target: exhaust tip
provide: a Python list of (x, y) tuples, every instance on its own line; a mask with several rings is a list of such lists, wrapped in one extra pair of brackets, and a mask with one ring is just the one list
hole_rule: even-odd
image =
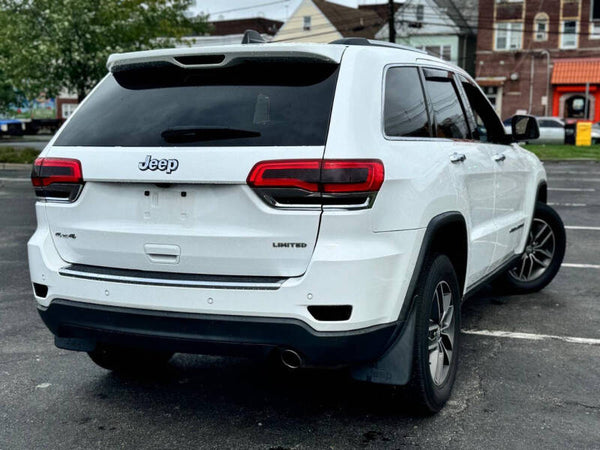
[(303, 363), (301, 356), (295, 351), (290, 349), (286, 349), (281, 352), (281, 361), (284, 366), (290, 369), (297, 369), (301, 367)]

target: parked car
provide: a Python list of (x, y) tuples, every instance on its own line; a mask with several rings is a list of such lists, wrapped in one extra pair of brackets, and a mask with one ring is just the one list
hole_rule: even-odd
[(599, 122), (592, 124), (592, 133), (591, 131), (592, 139), (592, 145), (599, 144), (600, 144), (600, 122)]
[(0, 136), (6, 135), (15, 136), (20, 136), (24, 134), (25, 130), (25, 125), (21, 121), (13, 119), (0, 119)]
[[(544, 116), (535, 118), (537, 119), (540, 132), (540, 137), (536, 139), (527, 141), (530, 143), (539, 144), (565, 144), (565, 122), (561, 119), (557, 117), (542, 117)], [(512, 117), (507, 119), (503, 122), (506, 132), (510, 134), (511, 132), (511, 123)]]
[(205, 48), (168, 49), (112, 55), (108, 61), (109, 74), (91, 93), (35, 161), (31, 177), (37, 198), (38, 227), (28, 244), (30, 275), (39, 312), (60, 348), (87, 352), (95, 363), (110, 370), (153, 370), (177, 352), (274, 357), (287, 368), (347, 367), (355, 379), (391, 385), (410, 384), (415, 407), (428, 412), (440, 410), (451, 395), (460, 351), (461, 302), (493, 279), (515, 292), (528, 293), (544, 288), (557, 274), (565, 251), (565, 233), (560, 217), (547, 203), (547, 176), (537, 157), (512, 142), (538, 138), (537, 120), (527, 115), (516, 118), (509, 137), (484, 93), (464, 70), (414, 49), (363, 39), (344, 39), (328, 44), (254, 44)]

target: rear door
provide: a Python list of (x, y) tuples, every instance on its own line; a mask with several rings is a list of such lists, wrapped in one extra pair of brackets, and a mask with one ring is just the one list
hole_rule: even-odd
[(47, 203), (46, 210), (55, 245), (62, 258), (69, 263), (115, 268), (200, 274), (258, 276), (297, 276), (303, 274), (308, 266), (317, 237), (321, 208), (287, 210), (271, 208), (248, 187), (246, 180), (253, 166), (260, 161), (282, 159), (321, 159), (324, 151), (339, 66), (336, 62), (304, 56), (300, 57), (240, 58), (223, 67), (188, 68), (166, 63), (125, 66), (107, 77), (70, 119), (45, 156), (79, 159), (85, 184), (78, 199), (72, 203)]

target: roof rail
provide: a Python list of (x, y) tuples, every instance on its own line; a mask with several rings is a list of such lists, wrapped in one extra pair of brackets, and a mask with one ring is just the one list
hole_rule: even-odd
[(246, 30), (243, 36), (241, 44), (256, 44), (267, 43), (267, 42), (263, 37), (261, 34), (254, 30)]
[(365, 38), (355, 37), (351, 37), (349, 38), (344, 38), (332, 41), (328, 44), (354, 45), (371, 46), (393, 48), (402, 50), (411, 51), (428, 55), (425, 51), (420, 50), (413, 47), (377, 40), (370, 40)]

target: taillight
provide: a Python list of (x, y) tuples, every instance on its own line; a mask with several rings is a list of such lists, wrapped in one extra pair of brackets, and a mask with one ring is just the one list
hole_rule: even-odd
[(287, 160), (265, 161), (257, 163), (251, 171), (247, 179), (247, 184), (257, 191), (266, 202), (274, 206), (285, 207), (314, 206), (326, 205), (353, 208), (370, 207), (384, 180), (384, 166), (380, 160), (315, 160)]
[(31, 178), (37, 196), (48, 200), (67, 201), (74, 201), (78, 196), (83, 185), (83, 179), (81, 165), (79, 161), (75, 159), (59, 158), (39, 158), (34, 161)]

